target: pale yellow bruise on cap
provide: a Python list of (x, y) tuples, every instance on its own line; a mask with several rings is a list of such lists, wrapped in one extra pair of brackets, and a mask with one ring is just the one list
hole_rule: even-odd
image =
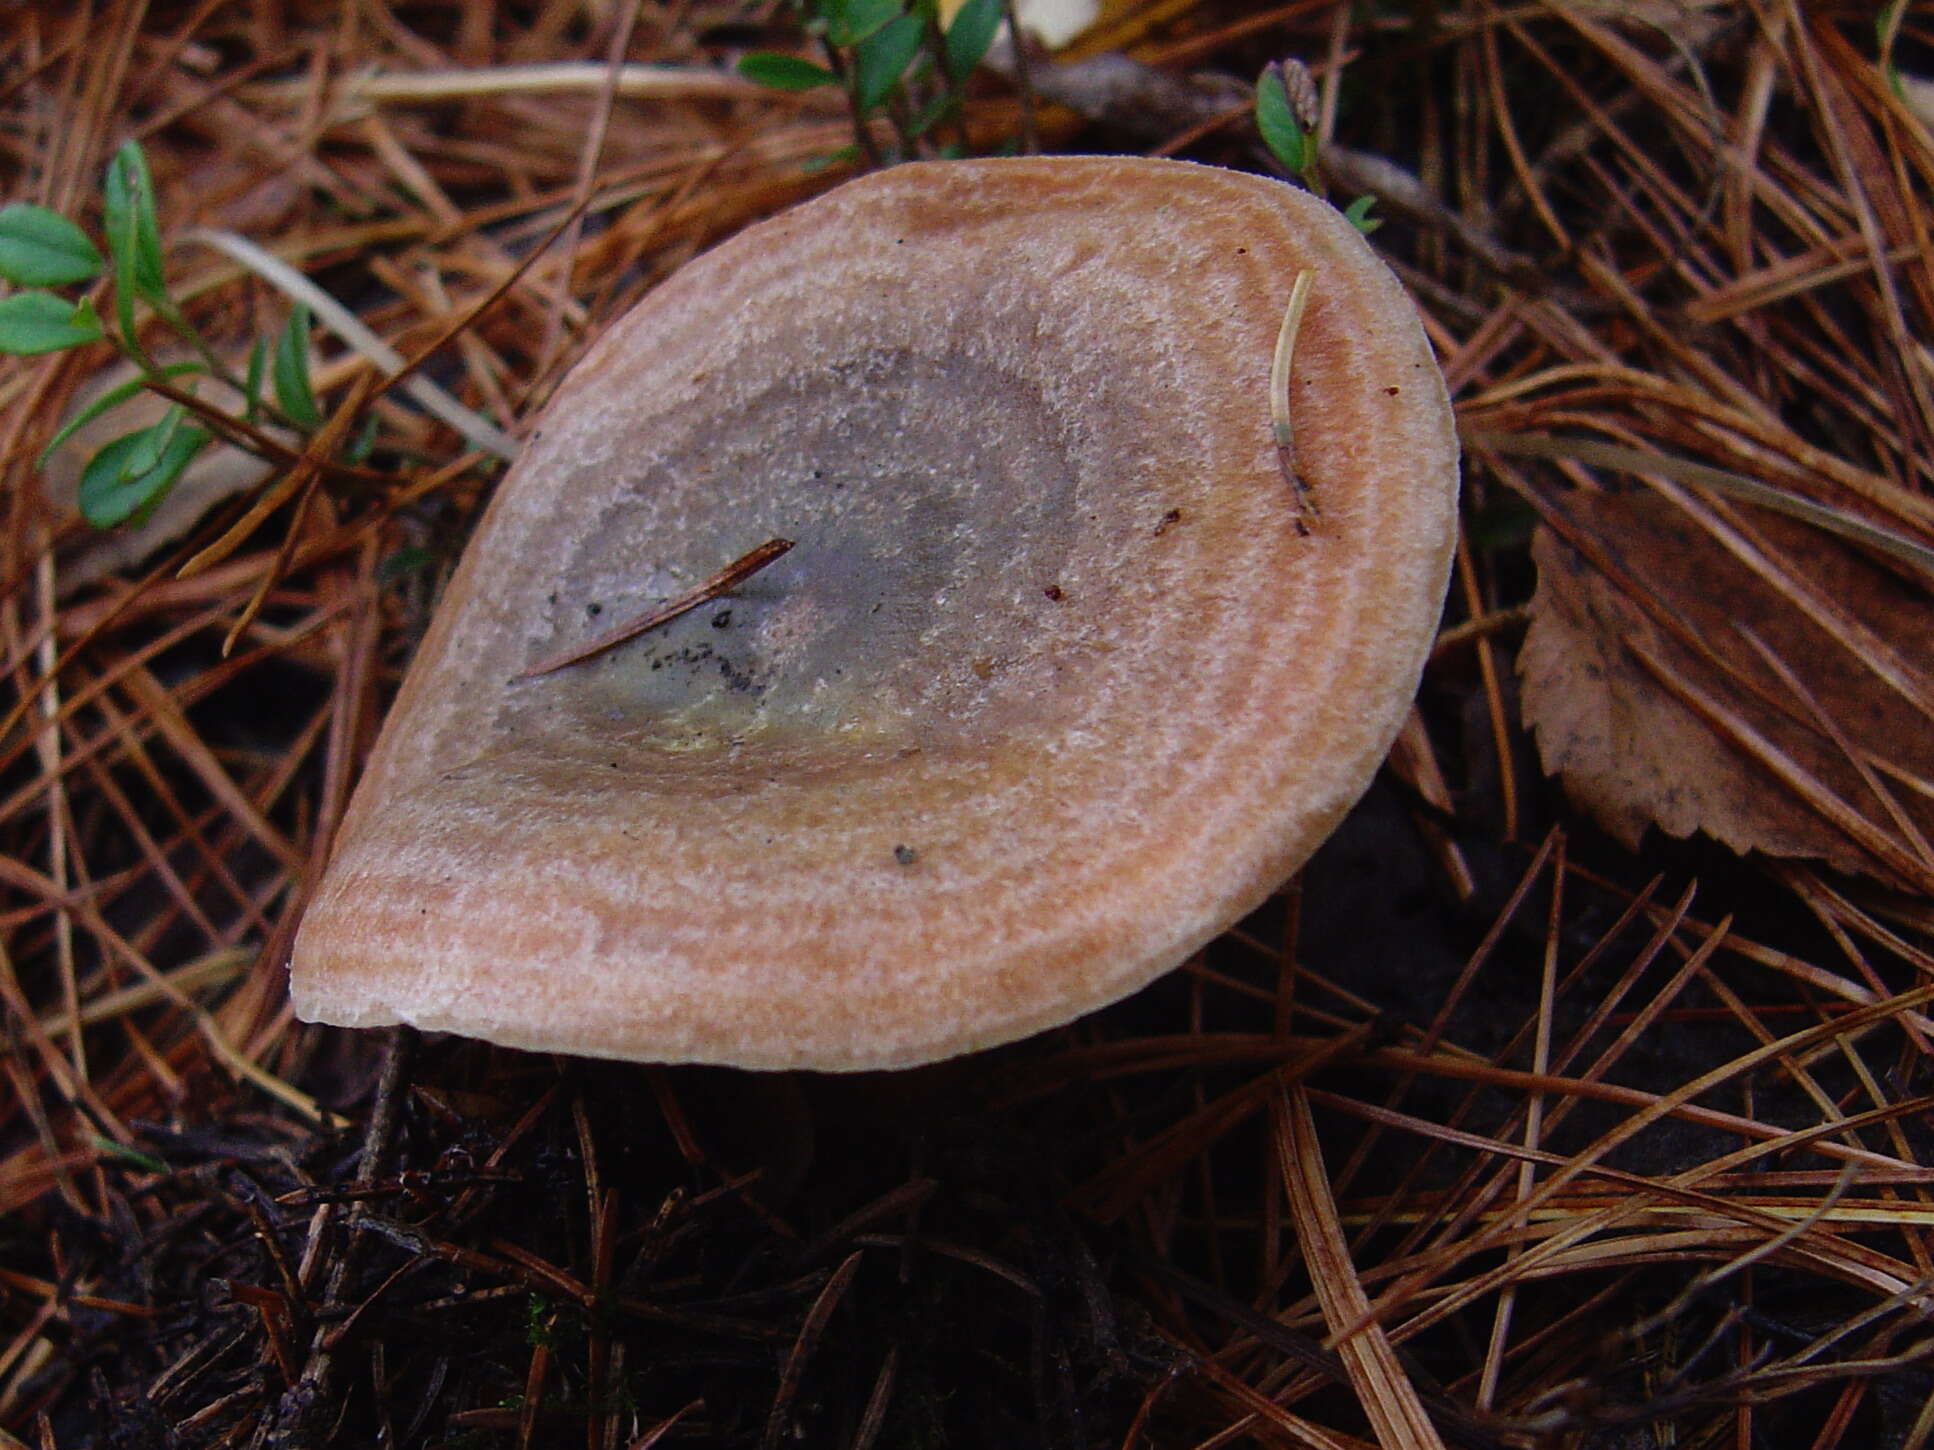
[[(294, 950), (294, 995), (302, 1016), (352, 1026), (405, 1021), (530, 1048), (634, 1059), (842, 1069), (904, 1066), (1012, 1040), (1132, 992), (1259, 903), (1315, 848), (1370, 780), (1409, 705), (1439, 610), (1453, 537), (1457, 450), (1445, 391), (1411, 303), (1353, 227), (1309, 194), (1257, 177), (1171, 161), (1059, 158), (907, 165), (865, 178), (742, 234), (686, 267), (613, 327), (560, 391), (477, 531), (385, 728)], [(579, 666), (519, 679), (536, 662), (685, 590), (769, 537), (796, 547), (726, 597)], [(1293, 278), (1313, 273), (1288, 385), (1298, 467), (1316, 505), (1304, 537), (1271, 426), (1270, 365)]]

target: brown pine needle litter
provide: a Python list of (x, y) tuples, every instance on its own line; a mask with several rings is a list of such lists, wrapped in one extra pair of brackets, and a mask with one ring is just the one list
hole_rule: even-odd
[[(1382, 779), (1335, 839), (1268, 907), (1136, 999), (1019, 1046), (905, 1074), (837, 1078), (630, 1067), (295, 1023), (282, 976), (294, 925), (438, 588), (522, 429), (606, 322), (702, 248), (851, 174), (856, 133), (836, 93), (763, 90), (732, 68), (749, 49), (815, 54), (786, 7), (687, 3), (132, 3), (9, 6), (0, 18), (0, 193), (72, 215), (99, 239), (101, 167), (132, 136), (152, 164), (173, 293), (219, 351), (277, 332), (290, 277), (338, 310), (314, 338), (320, 446), (250, 423), (272, 472), (127, 568), (88, 570), (92, 533), (43, 483), (35, 459), (109, 359), (106, 348), (0, 361), (0, 1444), (40, 1447), (1366, 1447), (1922, 1447), (1934, 1443), (1934, 897), (1934, 661), (1927, 566), (1934, 535), (1934, 20), (1911, 3), (1671, 3), (1112, 0), (1074, 48), (985, 66), (938, 135), (969, 150), (1143, 151), (1266, 171), (1246, 91), (1266, 61), (1300, 60), (1317, 90), (1315, 185), (1383, 222), (1373, 238), (1425, 307), (1470, 450), (1458, 577), (1418, 710)], [(1519, 656), (1553, 654), (1532, 537), (1601, 668), (1518, 675)], [(1683, 580), (1713, 577), (1753, 602), (1753, 618), (1688, 624)], [(1683, 741), (1625, 781), (1609, 739)], [(369, 426), (369, 452), (331, 462), (325, 446)]]

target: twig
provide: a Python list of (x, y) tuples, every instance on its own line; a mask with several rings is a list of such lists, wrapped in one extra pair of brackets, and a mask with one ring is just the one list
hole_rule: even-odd
[(776, 1450), (785, 1434), (786, 1421), (806, 1363), (810, 1358), (827, 1323), (855, 1274), (864, 1255), (864, 1250), (855, 1250), (834, 1271), (808, 1311), (785, 1363), (761, 1442), (761, 1450)]
[(1317, 513), (1315, 500), (1298, 466), (1288, 394), (1293, 355), (1313, 280), (1313, 269), (1303, 268), (1296, 274), (1275, 347), (1271, 368), (1270, 401), (1272, 434), (1282, 472), (1295, 494), (1298, 510), (1296, 524), (1299, 535), (1307, 536), (1310, 532), (1306, 519)]
[(1015, 0), (1003, 0), (1003, 8), (1013, 56), (1013, 75), (1021, 100), (1021, 152), (1027, 155), (1038, 154), (1040, 148), (1036, 118), (1036, 99), (1027, 52), (1027, 45), (1018, 16)]
[(586, 643), (551, 656), (513, 678), (520, 680), (543, 676), (598, 655), (649, 630), (669, 622), (719, 596), (765, 568), (794, 547), (793, 540), (773, 538), (749, 551), (697, 586), (657, 606)]

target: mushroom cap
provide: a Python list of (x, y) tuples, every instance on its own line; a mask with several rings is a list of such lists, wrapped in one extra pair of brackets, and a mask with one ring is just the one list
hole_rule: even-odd
[[(612, 327), (560, 388), (469, 545), (375, 750), (293, 950), (293, 997), (303, 1018), (359, 1027), (403, 1021), (527, 1048), (628, 1059), (847, 1070), (911, 1065), (1001, 1043), (1068, 1020), (1139, 988), (1256, 906), (1308, 856), (1366, 787), (1407, 712), (1438, 616), (1454, 537), (1457, 444), (1445, 389), (1411, 301), (1349, 223), (1314, 196), (1264, 178), (1173, 161), (1066, 157), (905, 165), (864, 177), (740, 234), (683, 268)], [(797, 546), (726, 596), (580, 664), (525, 678), (537, 662), (683, 591), (774, 536)], [(1288, 387), (1296, 456), (1317, 508), (1306, 532), (1271, 429), (1270, 366), (1294, 277), (1314, 270)]]

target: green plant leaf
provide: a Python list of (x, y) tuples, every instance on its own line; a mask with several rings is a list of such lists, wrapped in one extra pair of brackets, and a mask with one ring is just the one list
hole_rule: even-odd
[[(146, 387), (149, 374), (134, 378), (109, 390), (90, 402), (63, 425), (38, 455), (35, 467), (43, 467), (58, 448), (87, 424), (131, 399)], [(208, 370), (202, 363), (184, 362), (157, 369), (159, 375), (170, 378), (191, 373), (204, 373)]]
[(1255, 101), (1256, 124), (1265, 144), (1280, 164), (1293, 175), (1301, 175), (1310, 163), (1310, 137), (1299, 124), (1289, 100), (1279, 67), (1273, 63), (1264, 69), (1257, 83)]
[(121, 461), (122, 474), (129, 477), (148, 474), (158, 466), (180, 432), (186, 417), (186, 411), (179, 403), (169, 407), (161, 422), (149, 428), (138, 430), (139, 444)]
[(276, 342), (271, 367), (271, 380), (278, 407), (299, 428), (314, 431), (325, 421), (312, 389), (308, 368), (309, 310), (305, 305), (296, 304)]
[(0, 278), (20, 286), (49, 287), (80, 283), (94, 278), (105, 264), (100, 253), (79, 226), (54, 211), (29, 203), (14, 203), (0, 209)]
[(244, 420), (253, 423), (259, 414), (262, 398), (262, 388), (268, 365), (268, 342), (259, 336), (252, 341), (247, 361), (244, 385)]
[(1359, 232), (1367, 236), (1379, 228), (1384, 223), (1382, 218), (1372, 217), (1370, 213), (1376, 201), (1375, 196), (1366, 194), (1355, 199), (1344, 211), (1344, 215)]
[(140, 345), (136, 328), (135, 307), (139, 291), (135, 278), (135, 227), (131, 215), (124, 212), (119, 219), (120, 233), (109, 233), (109, 246), (114, 278), (112, 293), (116, 318), (121, 338), (134, 358), (145, 366), (149, 362)]
[(343, 448), (343, 460), (352, 465), (361, 465), (368, 459), (374, 448), (379, 430), (380, 420), (378, 414), (372, 411), (365, 414)]
[(144, 290), (140, 276), (142, 248), (139, 210), (129, 203), (130, 189), (123, 173), (117, 182), (116, 163), (111, 163), (104, 207), (108, 245), (114, 281), (112, 292), (116, 319), (122, 339), (134, 357), (145, 365), (147, 360), (138, 340), (135, 310), (137, 300)]
[(115, 260), (117, 283), (152, 301), (166, 297), (151, 174), (138, 142), (130, 140), (122, 145), (108, 164), (103, 186), (104, 221), (110, 253)]
[(171, 1172), (169, 1165), (164, 1161), (130, 1146), (97, 1134), (89, 1134), (87, 1139), (101, 1156), (122, 1160), (150, 1173), (163, 1174)]
[(931, 97), (929, 101), (913, 119), (907, 129), (909, 134), (917, 137), (926, 135), (934, 127), (956, 110), (960, 99), (956, 93), (943, 90)]
[(904, 15), (885, 26), (856, 48), (854, 55), (854, 104), (862, 115), (873, 110), (885, 100), (919, 50), (923, 35), (923, 24), (917, 16)]
[(772, 89), (786, 91), (803, 91), (837, 83), (837, 76), (829, 69), (799, 57), (773, 52), (754, 52), (741, 57), (735, 68), (742, 77)]
[(103, 334), (99, 321), (89, 303), (74, 304), (46, 291), (17, 292), (0, 300), (0, 354), (21, 356), (49, 353), (99, 340)]
[[(177, 419), (134, 431), (103, 446), (84, 467), (79, 484), (79, 505), (84, 518), (96, 528), (105, 529), (120, 524), (157, 505), (201, 450), (211, 441), (211, 434), (199, 427), (185, 426)], [(165, 446), (155, 446), (162, 431), (167, 430)]]
[(802, 171), (808, 175), (816, 174), (835, 166), (850, 164), (861, 158), (858, 146), (849, 144), (833, 151), (810, 157), (802, 164)]
[(954, 16), (945, 33), (944, 64), (947, 75), (957, 84), (963, 82), (982, 61), (990, 48), (1003, 17), (1003, 0), (967, 0)]
[(904, 14), (904, 7), (899, 0), (834, 0), (828, 7), (826, 38), (833, 44), (848, 47), (860, 44)]
[(413, 544), (404, 546), (378, 564), (375, 574), (376, 582), (380, 585), (391, 583), (428, 568), (434, 561), (434, 557), (428, 549)]

